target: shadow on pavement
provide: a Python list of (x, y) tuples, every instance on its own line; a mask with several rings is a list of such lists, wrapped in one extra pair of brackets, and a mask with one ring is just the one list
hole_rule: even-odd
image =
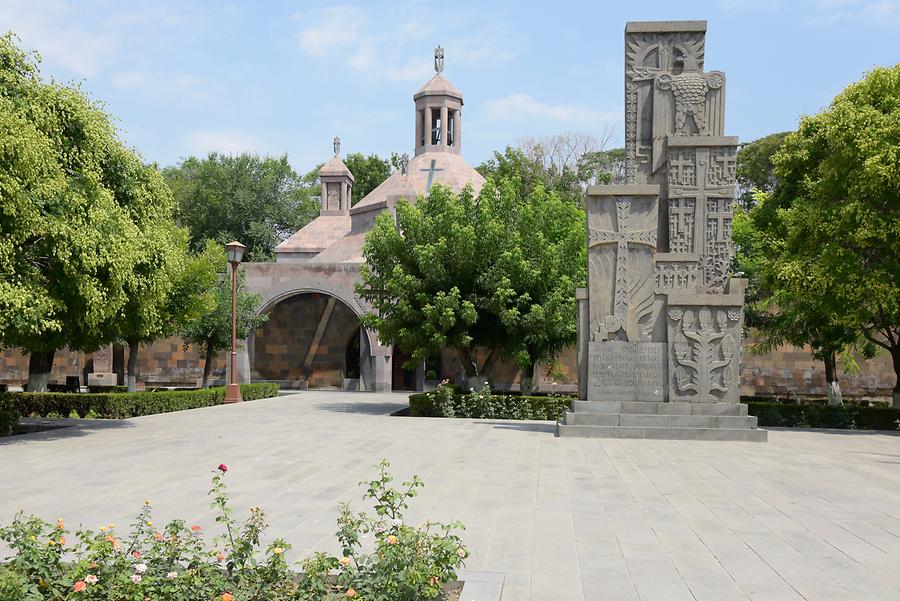
[(404, 409), (407, 405), (403, 403), (381, 402), (362, 402), (358, 403), (318, 403), (311, 406), (315, 409), (334, 412), (347, 413), (377, 415), (382, 415), (387, 416), (399, 410)]
[(511, 421), (490, 421), (480, 420), (474, 423), (492, 425), (494, 429), (507, 430), (554, 433), (555, 429), (555, 424), (551, 422), (547, 423), (537, 422), (516, 423)]
[(900, 431), (882, 430), (858, 430), (838, 429), (816, 428), (777, 427), (765, 426), (761, 426), (760, 429), (778, 432), (804, 432), (826, 434), (846, 436), (868, 436), (879, 435), (900, 437)]
[(131, 428), (135, 426), (127, 420), (109, 419), (29, 418), (22, 418), (19, 423), (20, 434), (0, 438), (0, 446), (20, 443), (58, 440), (88, 435), (95, 431), (122, 428)]

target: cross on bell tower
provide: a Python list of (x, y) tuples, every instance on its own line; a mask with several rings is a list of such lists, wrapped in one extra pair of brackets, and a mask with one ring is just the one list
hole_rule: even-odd
[(435, 74), (414, 96), (416, 115), (416, 133), (415, 156), (428, 152), (445, 152), (460, 153), (461, 133), (461, 110), (463, 103), (462, 94), (442, 75), (444, 68), (444, 48), (437, 46), (434, 52), (434, 64)]

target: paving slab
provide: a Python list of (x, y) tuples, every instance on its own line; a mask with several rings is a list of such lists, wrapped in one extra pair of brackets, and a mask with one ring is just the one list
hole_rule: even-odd
[(391, 417), (387, 414), (406, 406), (406, 395), (310, 391), (278, 398), (18, 436), (0, 440), (0, 522), (8, 522), (17, 509), (94, 528), (106, 523), (129, 524), (146, 497), (153, 500), (157, 523), (178, 517), (216, 532), (207, 494), (211, 473), (220, 462), (229, 465), (228, 484), (238, 515), (257, 504), (267, 510), (271, 531), (291, 541), (293, 560), (313, 550), (335, 551), (335, 521), (342, 499), (362, 509), (360, 482), (374, 475), (373, 465), (382, 458), (390, 460), (399, 479), (419, 474), (427, 484), (411, 507), (409, 519), (459, 519), (468, 525), (463, 537), (472, 550), (467, 569), (505, 574), (503, 600), (595, 600), (809, 600), (900, 601), (900, 573), (896, 569), (900, 544), (900, 436), (890, 433), (769, 430), (769, 442), (555, 438), (552, 423)]

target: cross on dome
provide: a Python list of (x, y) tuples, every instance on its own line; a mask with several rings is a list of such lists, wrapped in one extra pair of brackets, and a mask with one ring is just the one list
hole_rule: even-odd
[(439, 44), (434, 51), (434, 66), (436, 73), (441, 74), (444, 68), (444, 50)]

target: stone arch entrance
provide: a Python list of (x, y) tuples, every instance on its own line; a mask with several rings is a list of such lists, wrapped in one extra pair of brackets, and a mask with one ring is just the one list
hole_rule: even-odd
[[(269, 315), (268, 321), (260, 326), (248, 340), (252, 377), (254, 381), (275, 381), (288, 388), (349, 389), (366, 389), (365, 378), (371, 354), (367, 332), (360, 325), (357, 313), (336, 296), (320, 291), (299, 291), (274, 300), (261, 310)], [(356, 354), (357, 360), (347, 356), (352, 352)]]

